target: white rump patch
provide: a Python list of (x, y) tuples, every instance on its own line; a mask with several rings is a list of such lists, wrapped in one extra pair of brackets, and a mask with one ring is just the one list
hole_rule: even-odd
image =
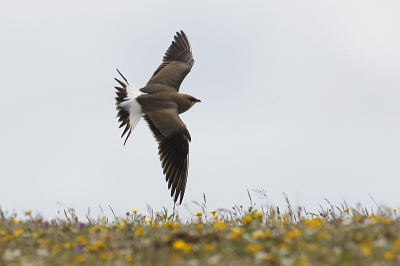
[(132, 85), (127, 80), (127, 97), (126, 97), (124, 102), (120, 103), (119, 106), (129, 112), (129, 116), (131, 127), (130, 126), (130, 131), (132, 131), (136, 126), (140, 120), (143, 114), (141, 108), (140, 104), (137, 102), (136, 98), (142, 94), (136, 87)]

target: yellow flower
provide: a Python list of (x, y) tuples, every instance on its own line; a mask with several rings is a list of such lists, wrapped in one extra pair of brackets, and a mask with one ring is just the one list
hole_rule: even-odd
[(216, 210), (211, 210), (213, 211), (209, 212), (215, 216), (217, 212)]
[(57, 244), (53, 246), (52, 249), (53, 252), (56, 253), (60, 252), (62, 249), (62, 245), (61, 244)]
[(175, 229), (179, 227), (179, 224), (174, 222), (167, 222), (163, 224), (162, 227), (166, 229)]
[(1, 230), (0, 233), (2, 235), (6, 235), (7, 232), (5, 230)]
[(383, 256), (386, 260), (390, 260), (395, 259), (397, 254), (395, 252), (391, 251), (388, 251), (384, 253)]
[(30, 216), (31, 214), (31, 210), (25, 212), (25, 216)]
[(76, 258), (76, 262), (81, 263), (85, 261), (85, 257), (82, 255), (78, 255)]
[(144, 227), (140, 226), (136, 229), (135, 234), (135, 235), (139, 236), (143, 235), (145, 231)]
[(395, 214), (397, 212), (397, 208), (394, 208), (392, 209)]
[(85, 245), (88, 244), (88, 239), (84, 236), (79, 236), (78, 235), (77, 240), (81, 245)]
[(123, 230), (126, 226), (126, 224), (124, 223), (119, 224), (117, 227), (119, 228), (117, 229)]
[(19, 222), (20, 221), (14, 218), (13, 221), (13, 223), (18, 224)]
[(103, 260), (108, 260), (109, 258), (109, 254), (105, 252), (103, 252), (100, 254), (100, 258)]
[(218, 220), (214, 223), (214, 228), (218, 231), (223, 231), (227, 229), (228, 227), (228, 226), (225, 222)]
[(203, 212), (198, 212), (194, 214), (194, 216), (201, 217), (203, 214)]
[(9, 234), (10, 235), (5, 236), (3, 239), (4, 242), (8, 242), (12, 240), (13, 239), (13, 235)]
[(252, 237), (255, 239), (262, 239), (269, 238), (271, 236), (271, 232), (268, 230), (263, 232), (262, 230), (256, 230), (255, 232), (254, 230)]
[(349, 213), (349, 208), (347, 207), (343, 210), (345, 213)]
[(259, 252), (263, 250), (263, 246), (260, 244), (256, 244), (258, 245), (247, 245), (245, 249), (247, 252), (251, 253), (255, 253)]
[(189, 253), (193, 250), (194, 246), (194, 244), (190, 243), (188, 243), (182, 240), (177, 240), (179, 241), (174, 242), (173, 247), (175, 250), (182, 251), (186, 252), (184, 253)]
[(215, 249), (215, 245), (213, 244), (207, 244), (204, 246), (204, 250), (207, 252), (213, 251)]
[(130, 254), (126, 254), (124, 257), (125, 262), (129, 262), (127, 263), (132, 262), (133, 258), (134, 257)]
[(151, 223), (153, 222), (153, 218), (150, 218), (146, 220), (146, 222)]
[(72, 246), (71, 242), (66, 242), (62, 245), (66, 248), (68, 248), (72, 247)]
[(254, 218), (262, 220), (264, 216), (264, 213), (262, 212), (255, 212), (254, 214)]
[(95, 233), (100, 231), (100, 227), (96, 225), (92, 227), (91, 226), (90, 231), (91, 233)]
[(17, 230), (15, 233), (14, 231), (14, 236), (17, 237), (21, 235), (24, 231), (21, 229)]
[(300, 229), (296, 229), (292, 231), (291, 231), (286, 234), (286, 238), (290, 239), (294, 239), (299, 237), (302, 236), (302, 231), (298, 230)]
[(311, 228), (316, 229), (320, 228), (326, 224), (326, 220), (320, 219), (321, 218), (317, 218), (310, 220), (306, 220), (305, 223), (308, 228)]
[(139, 209), (133, 209), (132, 212), (136, 214), (137, 214), (138, 210)]
[(247, 225), (251, 223), (253, 221), (253, 217), (251, 215), (247, 215), (247, 216), (243, 218), (242, 223), (243, 225)]
[(367, 245), (361, 244), (359, 247), (364, 256), (371, 256), (372, 252), (372, 249)]
[(89, 246), (89, 250), (92, 251), (96, 251), (102, 249), (104, 249), (106, 247), (106, 243), (103, 241), (97, 241), (97, 242)]
[(239, 228), (234, 228), (231, 233), (233, 238), (236, 239), (240, 239), (242, 237), (243, 233), (243, 229)]

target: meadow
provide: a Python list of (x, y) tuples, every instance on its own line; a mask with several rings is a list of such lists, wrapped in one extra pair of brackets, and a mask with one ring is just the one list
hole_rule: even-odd
[[(78, 217), (73, 209), (65, 210), (63, 216), (48, 221), (39, 216), (35, 216), (28, 210), (21, 219), (15, 214), (8, 214), (0, 208), (0, 265), (30, 266), (43, 265), (62, 265), (66, 266), (81, 265), (185, 265), (193, 266), (202, 265), (347, 265), (400, 265), (400, 221), (397, 215), (397, 210), (376, 206), (375, 210), (369, 210), (359, 205), (352, 207), (344, 203), (339, 206), (332, 206), (328, 200), (329, 208), (321, 208), (316, 214), (299, 207), (294, 209), (285, 194), (287, 205), (284, 209), (272, 205), (256, 208), (249, 194), (250, 203), (246, 207), (234, 205), (230, 210), (208, 210), (205, 195), (202, 203), (194, 202), (198, 210), (189, 221), (182, 221), (177, 213), (166, 209), (155, 211), (149, 206), (144, 213), (135, 209), (128, 211), (122, 216), (115, 215), (111, 220), (103, 216), (93, 219), (88, 216)], [(264, 190), (254, 190), (260, 198), (267, 198)]]

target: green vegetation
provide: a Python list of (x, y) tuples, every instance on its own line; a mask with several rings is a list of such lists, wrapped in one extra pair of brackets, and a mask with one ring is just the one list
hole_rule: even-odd
[[(190, 222), (181, 222), (177, 214), (169, 214), (166, 209), (156, 213), (149, 207), (145, 216), (137, 210), (130, 211), (122, 218), (115, 216), (113, 222), (103, 217), (93, 220), (89, 217), (84, 218), (85, 222), (78, 218), (73, 209), (65, 213), (65, 217), (47, 221), (39, 217), (33, 217), (30, 211), (25, 213), (25, 218), (20, 220), (14, 215), (7, 215), (0, 209), (0, 265), (19, 265), (23, 266), (48, 265), (185, 265), (193, 266), (200, 265), (367, 265), (399, 265), (400, 245), (400, 220), (396, 217), (397, 209), (389, 210), (378, 207), (375, 213), (359, 206), (351, 208), (345, 204), (339, 207), (330, 205), (326, 210), (321, 209), (317, 215), (300, 208), (294, 211), (287, 198), (288, 207), (284, 212), (273, 206), (257, 209), (250, 199), (250, 207), (235, 206), (230, 210), (208, 211), (205, 198), (203, 203), (194, 202), (200, 209)], [(261, 197), (265, 196), (265, 191), (256, 190)]]

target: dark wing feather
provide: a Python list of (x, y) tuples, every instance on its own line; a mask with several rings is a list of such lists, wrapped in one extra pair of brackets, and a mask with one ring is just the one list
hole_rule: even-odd
[(175, 92), (179, 91), (180, 85), (191, 69), (194, 64), (194, 61), (191, 48), (190, 43), (185, 33), (182, 31), (175, 34), (174, 40), (166, 52), (161, 63), (149, 81), (144, 88), (140, 89), (140, 91), (150, 94), (165, 91)]
[(121, 107), (120, 108), (120, 103), (121, 103), (127, 100), (127, 94), (128, 96), (127, 87), (129, 84), (126, 78), (120, 73), (118, 69), (117, 68), (118, 73), (119, 73), (126, 83), (125, 83), (121, 81), (116, 78), (114, 78), (120, 85), (122, 87), (119, 87), (115, 86), (116, 92), (117, 97), (115, 97), (116, 103), (116, 108), (118, 112), (117, 115), (119, 118), (118, 122), (121, 122), (119, 128), (125, 126), (125, 128), (121, 136), (121, 138), (129, 131), (129, 132), (124, 142), (125, 146), (126, 142), (130, 135), (132, 131), (132, 127), (130, 121), (130, 115), (128, 111)]
[(174, 37), (175, 41), (172, 41), (172, 44), (170, 45), (163, 58), (163, 61), (157, 69), (152, 76), (150, 80), (158, 73), (167, 65), (171, 62), (174, 61), (178, 61), (189, 64), (189, 65), (193, 66), (194, 62), (191, 46), (189, 41), (185, 33), (181, 30), (180, 33), (176, 31), (176, 35)]
[[(151, 119), (150, 115), (144, 115), (143, 118), (147, 123), (159, 145), (158, 147), (161, 164), (168, 183), (168, 188), (171, 189), (171, 197), (174, 197), (174, 202), (177, 202), (178, 198), (181, 205), (184, 196), (188, 174), (189, 156), (189, 143), (190, 137), (189, 133), (176, 132), (167, 138), (162, 133), (153, 121), (158, 121), (157, 117)], [(171, 120), (176, 118), (171, 116)], [(180, 121), (179, 117), (176, 115)], [(185, 129), (187, 131), (186, 126)]]

